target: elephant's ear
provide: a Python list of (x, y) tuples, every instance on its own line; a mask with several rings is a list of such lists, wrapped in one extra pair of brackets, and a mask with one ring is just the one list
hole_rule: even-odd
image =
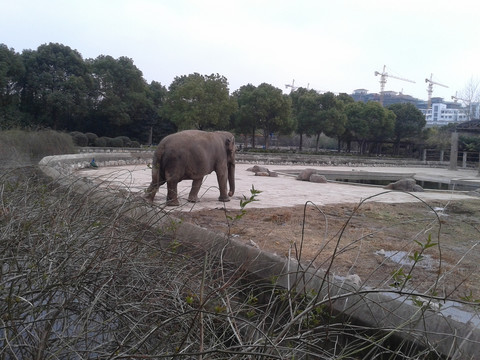
[(230, 136), (232, 137), (227, 137), (225, 141), (226, 148), (228, 152), (234, 151), (235, 147), (235, 140), (234, 136)]

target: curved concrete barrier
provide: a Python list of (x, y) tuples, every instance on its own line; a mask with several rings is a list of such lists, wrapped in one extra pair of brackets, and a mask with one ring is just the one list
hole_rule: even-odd
[(125, 204), (125, 200), (115, 196), (111, 193), (75, 176), (74, 170), (90, 166), (92, 158), (103, 166), (123, 162), (132, 164), (149, 163), (152, 153), (109, 153), (89, 153), (46, 157), (38, 165), (44, 173), (55, 180), (71, 187), (76, 191), (94, 196), (96, 201), (118, 202), (125, 210), (125, 214), (136, 221), (160, 228), (166, 233), (183, 244), (197, 248), (218, 256), (235, 265), (245, 267), (253, 275), (266, 280), (276, 279), (277, 285), (289, 289), (313, 291), (319, 294), (319, 299), (328, 301), (334, 311), (340, 313), (354, 323), (363, 324), (373, 329), (386, 331), (406, 340), (435, 349), (440, 355), (453, 359), (477, 359), (480, 348), (480, 318), (476, 313), (463, 309), (459, 303), (425, 300), (424, 305), (414, 305), (408, 294), (401, 294), (391, 290), (378, 290), (361, 287), (352, 279), (347, 279), (326, 274), (323, 270), (314, 269), (305, 264), (269, 253), (214, 232), (174, 219), (158, 208), (138, 199)]

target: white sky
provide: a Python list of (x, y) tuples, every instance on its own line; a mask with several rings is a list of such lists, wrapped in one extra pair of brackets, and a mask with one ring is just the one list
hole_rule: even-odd
[(196, 72), (206, 75), (218, 73), (228, 78), (231, 92), (248, 83), (255, 85), (265, 82), (289, 92), (285, 86), (295, 80), (295, 85), (327, 91), (352, 93), (354, 89), (364, 88), (372, 92), (380, 92), (379, 76), (374, 76), (374, 71), (382, 71), (384, 64), (389, 74), (415, 81), (415, 84), (388, 77), (385, 90), (398, 91), (423, 99), (427, 99), (425, 79), (433, 73), (433, 80), (449, 87), (434, 86), (433, 96), (443, 97), (447, 100), (464, 89), (471, 80), (478, 81), (480, 77), (480, 2), (468, 0), (294, 0), (29, 0), (0, 0), (0, 42), (18, 52), (51, 42), (60, 43), (80, 52), (84, 59), (105, 55), (130, 57), (149, 83), (154, 80), (168, 87), (176, 76), (186, 75)]

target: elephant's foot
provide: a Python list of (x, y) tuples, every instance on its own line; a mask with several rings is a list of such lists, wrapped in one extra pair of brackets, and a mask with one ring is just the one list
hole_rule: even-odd
[(225, 202), (229, 202), (230, 200), (230, 198), (228, 197), (224, 198), (220, 197), (219, 196), (218, 201)]
[(179, 199), (167, 199), (166, 206), (179, 206), (180, 204), (178, 200)]
[(147, 189), (144, 196), (147, 201), (152, 202), (153, 202), (154, 199), (156, 194), (156, 190), (153, 190), (149, 188), (150, 189)]
[(198, 197), (190, 197), (186, 200), (188, 200), (188, 202), (195, 203), (199, 202)]

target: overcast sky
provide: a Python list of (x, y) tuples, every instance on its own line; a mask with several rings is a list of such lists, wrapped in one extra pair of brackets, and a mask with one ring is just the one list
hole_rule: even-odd
[(258, 85), (265, 82), (289, 92), (285, 86), (295, 80), (295, 85), (326, 91), (353, 93), (354, 89), (364, 88), (371, 92), (380, 92), (379, 76), (374, 75), (375, 71), (382, 71), (384, 64), (389, 74), (415, 81), (414, 83), (388, 78), (385, 90), (400, 92), (427, 100), (425, 79), (433, 73), (433, 80), (449, 87), (434, 86), (433, 96), (448, 98), (465, 89), (468, 82), (480, 80), (480, 3), (468, 0), (447, 1), (443, 0), (327, 0), (237, 0), (29, 0), (0, 0), (0, 41), (18, 52), (51, 42), (60, 43), (78, 51), (85, 59), (105, 55), (130, 57), (149, 83), (154, 80), (168, 87), (176, 76), (186, 75), (196, 72), (206, 75), (218, 73), (228, 78), (231, 92), (248, 83)]

